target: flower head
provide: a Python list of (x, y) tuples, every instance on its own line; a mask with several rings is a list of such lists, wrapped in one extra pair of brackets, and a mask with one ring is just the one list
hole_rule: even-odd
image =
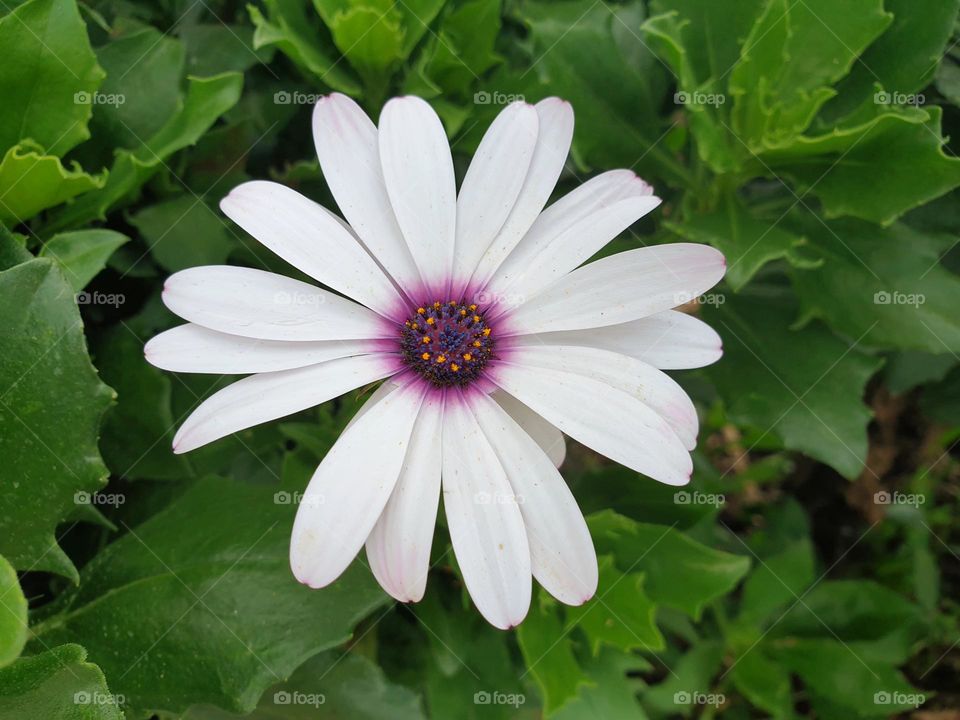
[(222, 212), (283, 259), (331, 290), (256, 269), (229, 266), (195, 267), (172, 275), (164, 286), (164, 303), (188, 323), (156, 336), (145, 349), (148, 361), (170, 371), (248, 374), (200, 404), (175, 435), (174, 451), (186, 452), (231, 433), (317, 405), (363, 385), (383, 380), (320, 464), (305, 492), (294, 525), (290, 556), (295, 577), (314, 588), (337, 579), (365, 544), (371, 570), (387, 592), (402, 602), (423, 598), (441, 489), (452, 545), (468, 590), (481, 613), (498, 628), (513, 627), (525, 617), (531, 597), (531, 576), (562, 603), (582, 604), (597, 590), (597, 561), (586, 523), (560, 473), (565, 434), (618, 462), (667, 484), (682, 485), (689, 479), (699, 422), (689, 397), (661, 370), (698, 367), (720, 358), (720, 339), (704, 322), (670, 309), (712, 287), (726, 267), (720, 253), (704, 245), (682, 244), (642, 247), (585, 264), (603, 246), (660, 203), (650, 186), (625, 169), (603, 173), (544, 209), (564, 166), (574, 127), (571, 106), (557, 98), (505, 107), (487, 131), (457, 193), (450, 148), (439, 118), (425, 101), (409, 96), (388, 101), (377, 127), (351, 99), (335, 93), (314, 108), (314, 135), (321, 168), (344, 219), (281, 184), (256, 181), (237, 186), (221, 203)]

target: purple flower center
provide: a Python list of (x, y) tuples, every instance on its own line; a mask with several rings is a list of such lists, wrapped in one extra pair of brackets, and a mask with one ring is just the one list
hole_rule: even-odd
[(445, 303), (437, 302), (419, 307), (404, 324), (400, 332), (400, 342), (401, 352), (406, 364), (430, 383), (438, 387), (466, 386), (479, 377), (491, 357), (494, 344), (492, 330), (484, 317), (484, 312), (476, 304), (451, 301)]

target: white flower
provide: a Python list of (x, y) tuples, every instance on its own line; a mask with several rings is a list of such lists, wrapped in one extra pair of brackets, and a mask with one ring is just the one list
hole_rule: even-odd
[(557, 468), (564, 457), (564, 432), (595, 451), (670, 486), (687, 484), (699, 425), (692, 401), (661, 369), (694, 368), (716, 361), (722, 352), (718, 335), (698, 319), (669, 309), (715, 285), (725, 272), (723, 256), (705, 245), (677, 244), (640, 248), (581, 265), (660, 201), (649, 186), (626, 169), (600, 174), (542, 211), (562, 171), (573, 133), (573, 110), (561, 99), (511, 104), (492, 122), (457, 192), (451, 152), (440, 120), (427, 103), (412, 96), (388, 101), (377, 128), (351, 99), (337, 94), (319, 100), (314, 111), (314, 136), (323, 174), (347, 222), (284, 185), (254, 180), (237, 187), (220, 204), (225, 214), (280, 257), (335, 292), (260, 270), (229, 266), (194, 267), (169, 277), (162, 296), (169, 309), (189, 322), (153, 338), (144, 350), (151, 364), (176, 372), (251, 374), (202, 402), (176, 433), (173, 449), (180, 454), (240, 430), (315, 406), (361, 386), (384, 379), (318, 467), (300, 502), (291, 540), (291, 566), (298, 580), (316, 589), (336, 581), (365, 544), (370, 567), (384, 589), (401, 602), (423, 598), (441, 489), (452, 544), (467, 588), (483, 617), (499, 628), (515, 627), (529, 610), (532, 575), (556, 599), (575, 606), (591, 598), (597, 587), (597, 561), (585, 520)]

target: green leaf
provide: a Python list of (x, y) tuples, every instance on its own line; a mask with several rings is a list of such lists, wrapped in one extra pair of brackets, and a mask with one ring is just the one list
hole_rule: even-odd
[(646, 661), (632, 654), (626, 654), (607, 649), (602, 652), (599, 657), (584, 665), (583, 672), (590, 682), (580, 686), (578, 695), (549, 717), (553, 720), (587, 720), (595, 718), (632, 718), (636, 720), (646, 720), (646, 716), (637, 700), (637, 692), (642, 689), (642, 683), (637, 677), (638, 671), (648, 671), (652, 668)]
[(0, 97), (4, 98), (0, 110), (0, 152), (4, 152), (29, 136), (51, 155), (62, 155), (90, 136), (86, 126), (91, 114), (91, 105), (83, 100), (95, 92), (104, 76), (90, 47), (85, 26), (74, 0), (30, 0), (0, 19), (0, 45), (3, 49), (4, 61), (0, 66)]
[(21, 658), (11, 665), (0, 670), (0, 716), (7, 720), (122, 720), (124, 715), (120, 708), (123, 699), (110, 693), (103, 673), (97, 665), (86, 662), (87, 651), (80, 646), (71, 644), (53, 648), (34, 656)]
[(272, 48), (256, 51), (253, 46), (253, 29), (246, 25), (229, 25), (217, 23), (200, 23), (183, 27), (178, 35), (186, 48), (186, 66), (188, 74), (199, 76), (210, 76), (228, 72), (242, 72), (260, 64), (266, 64), (273, 56)]
[(201, 199), (188, 195), (181, 195), (172, 199), (148, 206), (131, 217), (130, 221), (144, 237), (149, 252), (159, 265), (170, 272), (201, 265), (224, 264), (230, 253), (238, 244), (222, 218)]
[(732, 97), (728, 96), (726, 79), (740, 56), (742, 42), (753, 26), (763, 5), (763, 0), (744, 0), (734, 3), (719, 3), (708, 0), (654, 0), (651, 11), (658, 14), (642, 25), (662, 59), (668, 63), (676, 76), (679, 93), (673, 100), (683, 104), (688, 114), (698, 153), (706, 163), (718, 172), (728, 172), (740, 167), (744, 153), (743, 145), (731, 135), (729, 114)]
[(586, 604), (567, 609), (567, 619), (587, 634), (594, 655), (599, 655), (602, 646), (606, 644), (624, 651), (637, 650), (651, 651), (664, 648), (664, 640), (654, 621), (655, 605), (643, 590), (644, 578), (641, 573), (623, 573), (614, 566), (613, 556), (604, 556), (599, 559), (600, 578), (596, 596)]
[[(319, 717), (346, 718), (353, 720), (421, 720), (425, 718), (419, 697), (407, 688), (390, 682), (378, 666), (360, 654), (352, 652), (344, 653), (324, 652), (309, 660), (294, 672), (289, 681), (275, 686), (265, 692), (256, 710), (243, 717), (249, 720), (314, 720)], [(195, 707), (182, 716), (182, 720), (231, 720), (240, 716), (212, 707)]]
[(957, 365), (957, 358), (949, 354), (940, 355), (913, 351), (905, 351), (892, 354), (888, 357), (884, 373), (886, 383), (891, 393), (898, 395), (908, 391), (919, 385), (942, 380), (951, 369)]
[(804, 227), (812, 248), (824, 261), (815, 269), (797, 269), (791, 274), (805, 317), (821, 317), (834, 328), (868, 346), (896, 348), (934, 353), (954, 353), (960, 351), (960, 321), (956, 307), (960, 289), (960, 278), (941, 264), (940, 257), (954, 242), (954, 238), (943, 235), (927, 235), (900, 223), (885, 229), (859, 221), (838, 221), (827, 224), (821, 222), (808, 222)]
[[(477, 79), (501, 60), (494, 47), (501, 27), (500, 0), (472, 0), (461, 4), (444, 15), (436, 36), (432, 36), (428, 46), (421, 54), (417, 65), (420, 75), (434, 92), (463, 96), (473, 87)], [(482, 101), (485, 96), (479, 94), (476, 99)]]
[(135, 320), (113, 326), (96, 339), (94, 353), (102, 376), (118, 393), (118, 401), (108, 412), (104, 421), (101, 448), (104, 458), (114, 475), (130, 479), (172, 480), (192, 476), (189, 459), (172, 453), (172, 441), (179, 418), (174, 417), (171, 407), (172, 377), (147, 363), (143, 354), (144, 342), (138, 334), (141, 324)]
[(698, 619), (703, 608), (707, 603), (731, 590), (748, 571), (750, 559), (712, 549), (695, 541), (672, 527), (638, 523), (608, 509), (589, 516), (588, 522), (598, 555), (613, 554), (617, 568), (626, 573), (642, 573), (645, 578), (644, 586), (647, 596), (656, 603), (677, 608)]
[(885, 0), (885, 8), (894, 15), (894, 22), (862, 55), (849, 74), (838, 85), (838, 97), (824, 110), (837, 118), (871, 98), (878, 83), (887, 94), (911, 95), (923, 90), (931, 81), (947, 46), (960, 5), (960, 0)]
[(806, 243), (806, 238), (794, 234), (785, 227), (781, 227), (777, 218), (762, 220), (756, 217), (734, 197), (727, 197), (720, 208), (705, 214), (692, 214), (684, 218), (683, 223), (665, 221), (664, 226), (686, 240), (713, 245), (724, 254), (727, 262), (726, 280), (734, 291), (738, 291), (767, 263), (784, 257), (796, 265), (806, 266), (810, 263), (797, 250)]
[(833, 467), (849, 478), (855, 477), (863, 470), (867, 449), (866, 427), (872, 415), (862, 401), (865, 385), (882, 364), (882, 360), (865, 355), (818, 323), (810, 323), (800, 329), (791, 329), (797, 313), (791, 301), (780, 292), (764, 288), (736, 296), (727, 295), (721, 306), (705, 306), (705, 318), (720, 334), (724, 342), (724, 358), (707, 371), (735, 421), (758, 429), (762, 437), (772, 434), (789, 449), (801, 451)]
[(88, 175), (75, 161), (68, 170), (57, 157), (45, 154), (35, 143), (27, 141), (9, 148), (0, 163), (0, 223), (15, 225), (28, 220), (43, 210), (63, 203), (83, 193), (102, 188), (106, 181), (106, 171), (99, 175)]
[(688, 717), (698, 706), (705, 705), (710, 700), (720, 703), (716, 693), (711, 693), (712, 680), (720, 668), (722, 662), (724, 650), (722, 643), (711, 640), (705, 640), (697, 643), (670, 666), (670, 672), (664, 681), (654, 687), (649, 688), (642, 696), (642, 704), (654, 715), (672, 717), (678, 715)]
[(635, 2), (613, 6), (590, 0), (566, 0), (562, 2), (527, 2), (517, 9), (518, 19), (528, 26), (532, 43), (532, 59), (519, 71), (506, 71), (491, 78), (489, 88), (501, 93), (524, 93), (529, 101), (552, 94), (571, 101), (576, 114), (573, 154), (580, 168), (633, 167), (676, 184), (689, 183), (689, 172), (660, 141), (670, 127), (657, 112), (666, 95), (668, 78), (662, 64), (647, 47), (640, 30), (644, 15), (643, 3)]
[(104, 483), (107, 471), (97, 451), (98, 424), (114, 393), (99, 380), (88, 357), (80, 317), (71, 287), (56, 264), (48, 259), (34, 259), (0, 273), (0, 345), (5, 349), (0, 362), (0, 432), (4, 469), (12, 480), (0, 495), (0, 552), (18, 569), (51, 571), (76, 580), (76, 570), (53, 536), (57, 525), (75, 509), (75, 496), (96, 492)]
[(536, 680), (543, 697), (544, 714), (550, 715), (576, 696), (580, 686), (591, 682), (584, 675), (577, 662), (569, 635), (574, 623), (564, 623), (555, 603), (541, 591), (532, 603), (525, 621), (517, 628), (517, 638), (528, 672)]
[(822, 201), (827, 218), (849, 215), (882, 224), (890, 224), (903, 214), (960, 186), (960, 159), (944, 155), (941, 131), (941, 108), (931, 107), (925, 110), (890, 108), (862, 123), (835, 129), (817, 136), (798, 138), (780, 148), (770, 150), (761, 156), (765, 164), (792, 181), (801, 196), (810, 191)]
[(45, 643), (84, 642), (133, 710), (181, 712), (190, 704), (209, 703), (237, 713), (251, 712), (265, 688), (289, 676), (306, 658), (348, 640), (356, 623), (387, 600), (366, 568), (357, 563), (334, 584), (317, 592), (297, 583), (289, 570), (288, 551), (295, 506), (274, 501), (275, 485), (252, 485), (212, 477), (195, 483), (173, 503), (96, 555), (83, 570), (81, 587), (63, 597), (58, 613), (33, 630)]
[(730, 679), (739, 692), (743, 694), (752, 705), (769, 713), (774, 720), (788, 720), (794, 717), (791, 681), (790, 673), (784, 666), (769, 657), (762, 648), (749, 648), (745, 654), (737, 658), (729, 673)]
[(803, 539), (792, 544), (785, 550), (773, 556), (759, 560), (744, 584), (739, 616), (737, 622), (749, 628), (758, 628), (777, 610), (796, 601), (814, 580), (814, 562), (813, 547), (808, 539)]
[(19, 583), (17, 573), (4, 557), (0, 555), (0, 668), (16, 660), (25, 645), (27, 634), (27, 602)]
[(210, 78), (191, 78), (187, 95), (178, 112), (148, 141), (133, 151), (122, 150), (118, 152), (105, 187), (97, 192), (89, 193), (56, 216), (47, 230), (55, 230), (104, 218), (108, 211), (129, 198), (149, 179), (160, 170), (166, 168), (165, 160), (174, 153), (197, 142), (222, 114), (235, 105), (240, 96), (243, 80), (239, 73), (228, 73)]
[(106, 266), (107, 261), (115, 250), (129, 240), (127, 236), (113, 230), (99, 229), (91, 229), (57, 234), (45, 243), (40, 253), (40, 257), (49, 257), (58, 263), (68, 279), (74, 291), (79, 292)]
[(327, 87), (352, 95), (358, 95), (362, 87), (328, 50), (312, 20), (307, 14), (307, 4), (298, 0), (263, 0), (266, 14), (252, 4), (247, 6), (255, 29), (253, 44), (255, 49), (275, 47), (297, 65), (304, 74)]
[(118, 38), (97, 49), (97, 59), (108, 74), (98, 94), (91, 127), (94, 139), (109, 138), (111, 146), (135, 149), (160, 130), (178, 109), (182, 100), (180, 84), (183, 73), (185, 52), (182, 43), (149, 26), (130, 34)]
[(734, 131), (755, 153), (766, 147), (785, 143), (805, 130), (826, 101), (835, 94), (830, 86), (846, 75), (860, 53), (887, 28), (894, 17), (883, 10), (883, 0), (864, 0), (856, 5), (828, 0), (807, 0), (798, 4), (786, 0), (771, 0), (746, 39), (740, 60), (730, 74), (730, 92), (734, 97), (732, 114)]

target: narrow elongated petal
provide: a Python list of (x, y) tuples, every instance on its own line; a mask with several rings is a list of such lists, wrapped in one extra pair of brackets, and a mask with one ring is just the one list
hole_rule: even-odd
[(345, 218), (372, 254), (403, 289), (417, 288), (422, 284), (419, 272), (394, 215), (385, 186), (381, 167), (377, 128), (356, 102), (342, 94), (334, 93), (318, 101), (313, 114), (314, 140), (321, 168), (331, 192)]
[(566, 229), (541, 248), (540, 252), (521, 268), (509, 268), (515, 279), (505, 288), (492, 287), (487, 290), (494, 295), (508, 294), (526, 301), (552, 285), (594, 255), (636, 221), (657, 207), (661, 202), (659, 198), (652, 196), (640, 196), (621, 200), (598, 210)]
[(476, 268), (480, 258), (500, 231), (515, 205), (526, 178), (537, 140), (539, 121), (534, 107), (520, 101), (509, 105), (498, 115), (485, 134), (467, 171), (457, 200), (456, 231), (456, 246), (453, 276), (456, 284), (454, 296), (468, 283)]
[(391, 375), (396, 371), (395, 361), (380, 355), (365, 355), (338, 359), (306, 367), (254, 375), (238, 381), (217, 392), (199, 405), (180, 427), (173, 441), (174, 453), (184, 453), (235, 432), (318, 405), (353, 389)]
[(629, 198), (652, 197), (652, 188), (629, 170), (616, 170), (603, 173), (589, 180), (558, 200), (537, 216), (531, 226), (509, 255), (502, 262), (486, 285), (486, 289), (491, 292), (505, 292), (531, 265), (539, 254), (556, 239), (575, 226), (583, 226), (584, 222), (599, 212)]
[(565, 459), (566, 453), (566, 443), (562, 433), (558, 429), (513, 396), (501, 390), (496, 390), (491, 396), (543, 450), (555, 467), (559, 468)]
[(451, 153), (441, 121), (431, 107), (422, 99), (410, 96), (390, 100), (382, 110), (379, 127), (379, 145), (380, 159), (388, 195), (395, 215), (412, 255), (429, 290), (434, 293), (445, 293), (448, 289), (454, 254), (456, 222), (456, 187)]
[(510, 352), (511, 361), (527, 366), (553, 369), (595, 379), (627, 393), (653, 410), (669, 424), (688, 450), (692, 450), (696, 445), (699, 423), (695, 407), (686, 392), (668, 375), (641, 360), (607, 350), (578, 346), (544, 346), (531, 339), (522, 338), (527, 341), (516, 345)]
[(480, 613), (494, 626), (506, 630), (520, 623), (528, 611), (531, 595), (531, 571), (530, 550), (520, 511), (502, 465), (465, 400), (448, 398), (444, 413), (442, 482), (446, 515), (452, 544), (467, 588)]
[(722, 254), (707, 245), (679, 243), (641, 248), (612, 255), (577, 269), (516, 309), (510, 316), (509, 333), (524, 334), (598, 327), (627, 322), (675, 307), (697, 297), (718, 282), (724, 274), (725, 264)]
[(202, 266), (181, 271), (167, 278), (162, 296), (164, 304), (181, 318), (216, 331), (253, 338), (272, 340), (296, 340), (300, 341), (368, 339), (390, 337), (392, 333), (387, 322), (383, 318), (367, 308), (311, 285), (276, 274), (254, 269), (231, 266)]
[(194, 324), (185, 324), (159, 334), (146, 343), (144, 350), (146, 359), (156, 367), (176, 372), (227, 374), (242, 374), (272, 372), (307, 366), (339, 358), (363, 354), (375, 351), (375, 343), (370, 341), (346, 340), (303, 342), (263, 340), (217, 332)]
[(402, 602), (414, 602), (422, 599), (426, 587), (430, 555), (440, 496), (442, 459), (440, 441), (443, 416), (442, 398), (434, 395), (425, 399), (413, 430), (398, 481), (381, 515), (366, 542), (366, 550), (371, 569), (381, 586), (393, 597)]
[(293, 190), (277, 183), (262, 181), (251, 181), (234, 188), (220, 203), (221, 210), (247, 232), (280, 257), (321, 283), (384, 315), (394, 311), (401, 305), (401, 299), (388, 277), (357, 241), (329, 211)]
[(492, 378), (503, 389), (516, 397), (568, 435), (601, 454), (611, 459), (668, 485), (685, 485), (688, 481), (693, 468), (691, 458), (673, 429), (658, 414), (631, 395), (602, 381), (557, 370), (501, 362), (491, 372)]
[(598, 573), (596, 555), (585, 520), (572, 494), (558, 471), (535, 441), (494, 401), (485, 395), (472, 398), (473, 410), (483, 431), (496, 453), (518, 500), (529, 543), (533, 575), (548, 592), (562, 602), (578, 606), (590, 599), (597, 589)]
[(578, 330), (542, 333), (530, 336), (531, 342), (547, 345), (575, 345), (601, 348), (636, 358), (661, 369), (689, 369), (703, 367), (719, 360), (722, 355), (722, 342), (720, 336), (708, 325), (697, 318), (682, 312), (669, 310), (622, 324)]
[(535, 104), (539, 122), (537, 142), (524, 183), (514, 206), (500, 231), (484, 253), (473, 276), (473, 286), (484, 287), (492, 275), (526, 234), (546, 204), (562, 172), (571, 143), (574, 126), (574, 116), (571, 104), (552, 96)]
[(303, 495), (294, 524), (290, 552), (291, 569), (299, 581), (315, 588), (323, 587), (335, 581), (356, 557), (381, 513), (397, 482), (424, 395), (422, 388), (407, 384), (387, 394), (367, 401), (371, 406), (356, 423), (343, 433), (326, 456), (311, 479)]

